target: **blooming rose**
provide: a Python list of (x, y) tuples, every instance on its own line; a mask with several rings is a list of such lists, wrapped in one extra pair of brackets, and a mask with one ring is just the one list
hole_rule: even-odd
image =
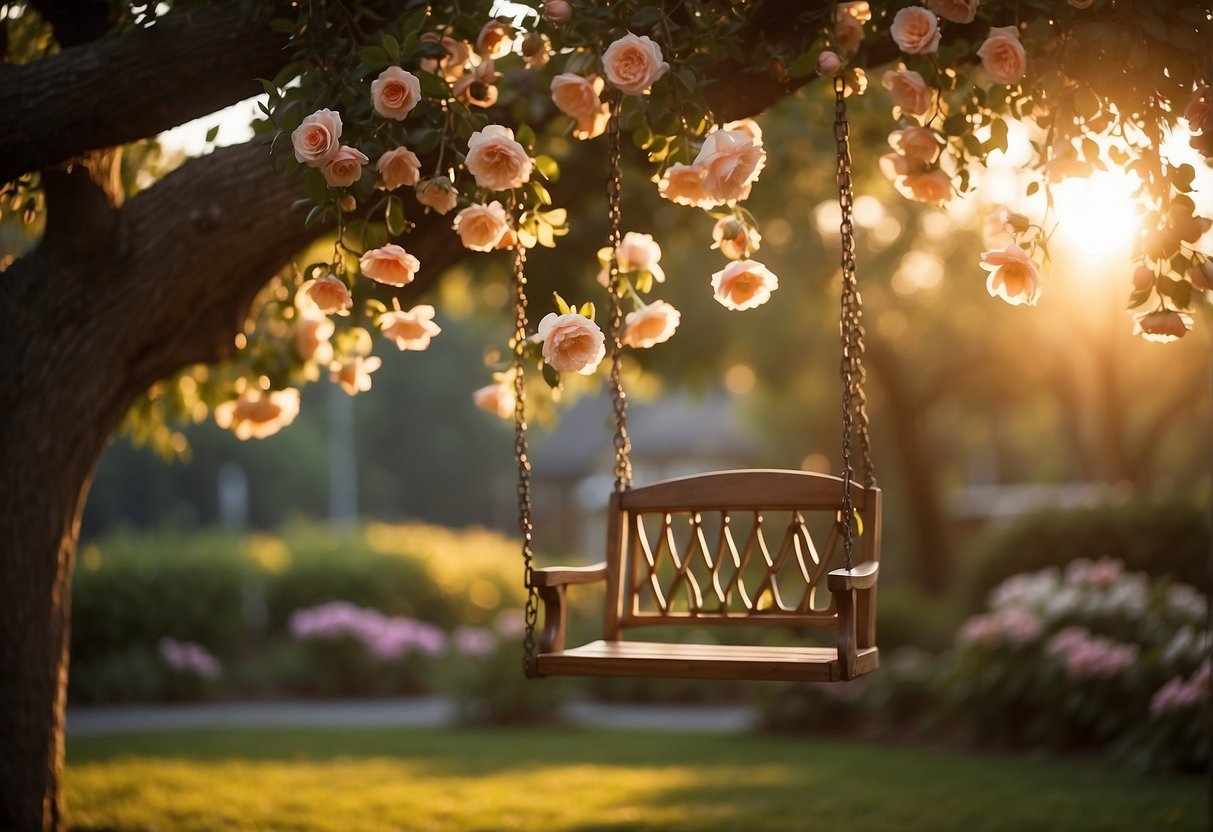
[(342, 123), (339, 113), (326, 109), (321, 109), (306, 117), (303, 121), (291, 134), (296, 160), (314, 167), (322, 165), (338, 151), (342, 128)]
[(515, 140), (512, 130), (500, 125), (490, 125), (472, 134), (468, 142), (469, 149), (465, 162), (466, 168), (474, 177), (478, 186), (495, 191), (508, 190), (519, 186), (529, 180), (533, 166), (533, 162), (521, 144)]
[(664, 62), (660, 46), (648, 37), (629, 33), (611, 44), (603, 55), (604, 71), (608, 82), (625, 94), (642, 95), (669, 69), (669, 64)]
[(931, 170), (910, 172), (902, 180), (900, 189), (902, 193), (915, 201), (932, 204), (937, 204), (949, 201), (953, 194), (951, 178), (943, 171), (937, 168)]
[(680, 164), (673, 165), (667, 169), (658, 182), (659, 195), (677, 204), (705, 208), (711, 208), (721, 203), (708, 193), (703, 184), (705, 170), (697, 165)]
[(441, 75), (449, 83), (453, 83), (462, 75), (465, 67), (471, 56), (471, 46), (465, 42), (449, 37), (441, 37), (436, 33), (430, 33), (423, 34), (420, 41), (440, 43), (447, 53), (447, 57), (439, 59), (431, 58), (425, 58), (421, 60), (420, 65), (423, 70)]
[(603, 81), (600, 77), (586, 78), (573, 73), (563, 73), (554, 77), (551, 83), (551, 92), (553, 101), (558, 109), (565, 114), (579, 121), (588, 114), (594, 113), (600, 109), (603, 103), (599, 97), (604, 85)]
[(379, 158), (376, 167), (383, 179), (384, 187), (388, 190), (393, 190), (403, 186), (415, 186), (419, 180), (420, 168), (420, 161), (414, 153), (406, 148), (400, 147), (386, 152)]
[(371, 374), (381, 367), (381, 358), (374, 356), (354, 356), (343, 362), (334, 362), (330, 368), (330, 380), (338, 384), (351, 397), (359, 392), (369, 391), (372, 385)]
[(360, 266), (362, 273), (372, 280), (386, 285), (400, 287), (411, 283), (420, 267), (419, 260), (397, 244), (388, 244), (382, 247), (365, 252), (360, 259)]
[(1041, 292), (1041, 274), (1035, 262), (1031, 260), (1027, 253), (1015, 243), (1010, 243), (1003, 249), (984, 252), (981, 256), (981, 268), (991, 272), (987, 281), (987, 290), (992, 297), (1000, 297), (1012, 305), (1034, 305)]
[(712, 198), (719, 201), (742, 200), (748, 197), (752, 182), (756, 180), (765, 163), (765, 150), (746, 131), (722, 129), (709, 134), (693, 164), (703, 171), (703, 188)]
[(542, 352), (545, 362), (559, 372), (570, 371), (586, 375), (592, 374), (605, 355), (605, 336), (596, 323), (582, 315), (574, 313), (559, 315), (549, 312), (539, 323), (538, 336), (542, 343)]
[(1008, 85), (1018, 83), (1023, 77), (1026, 71), (1026, 53), (1020, 41), (1017, 28), (1013, 26), (991, 28), (990, 34), (977, 52), (984, 69), (994, 82)]
[(663, 300), (656, 300), (646, 306), (626, 316), (622, 341), (625, 345), (635, 348), (648, 348), (670, 339), (679, 325), (681, 314), (675, 307)]
[(335, 154), (330, 157), (321, 170), (323, 176), (329, 186), (334, 187), (345, 187), (354, 184), (361, 177), (363, 165), (367, 164), (369, 160), (363, 153), (355, 148), (343, 145)]
[(498, 20), (490, 20), (482, 28), (477, 38), (476, 45), (477, 51), (482, 57), (495, 60), (503, 57), (511, 51), (513, 41), (514, 31), (510, 26)]
[(1136, 318), (1134, 331), (1134, 335), (1140, 335), (1147, 340), (1160, 343), (1166, 343), (1177, 340), (1185, 336), (1192, 326), (1194, 320), (1190, 314), (1173, 310), (1159, 310), (1140, 315)]
[(313, 303), (320, 312), (326, 315), (335, 313), (342, 316), (348, 315), (353, 303), (351, 294), (344, 281), (332, 274), (327, 274), (319, 278), (307, 281), (300, 287), (300, 291), (305, 293), (308, 299)]
[(856, 52), (864, 36), (864, 25), (872, 18), (869, 3), (864, 0), (860, 2), (845, 2), (837, 4), (835, 18), (835, 35), (839, 48), (846, 52)]
[(436, 310), (430, 305), (417, 305), (407, 312), (401, 311), (389, 311), (379, 317), (378, 322), (383, 334), (394, 342), (400, 350), (425, 350), (429, 345), (431, 338), (440, 333), (441, 329), (432, 321)]
[(1185, 108), (1183, 115), (1188, 124), (1189, 130), (1194, 133), (1201, 133), (1213, 130), (1213, 99), (1209, 86), (1202, 84), (1197, 86)]
[(452, 86), (452, 91), (455, 96), (475, 106), (486, 108), (496, 103), (498, 96), (498, 91), (495, 85), (501, 74), (495, 71), (495, 62), (491, 59), (486, 59), (469, 72), (461, 76)]
[(376, 113), (386, 118), (402, 120), (421, 100), (420, 82), (416, 76), (398, 66), (391, 66), (384, 70), (371, 85), (372, 102)]
[(294, 345), (299, 356), (305, 362), (315, 361), (326, 363), (332, 360), (332, 345), (328, 342), (335, 330), (333, 322), (327, 317), (304, 317), (299, 318), (293, 328)]
[(918, 72), (911, 70), (891, 70), (884, 73), (882, 80), (883, 86), (891, 91), (895, 105), (907, 113), (915, 115), (927, 114), (931, 106), (931, 92)]
[(299, 390), (292, 388), (264, 393), (255, 389), (249, 389), (240, 394), (237, 399), (221, 403), (215, 407), (215, 421), (222, 428), (231, 429), (239, 439), (262, 438), (272, 435), (293, 422), (299, 411)]
[(595, 138), (604, 133), (609, 122), (610, 114), (609, 104), (603, 103), (598, 110), (588, 114), (577, 121), (572, 130), (572, 135), (579, 140), (587, 140)]
[(928, 0), (928, 7), (939, 16), (950, 21), (960, 23), (970, 23), (974, 20), (980, 0)]
[(544, 5), (543, 16), (547, 22), (554, 26), (558, 26), (568, 22), (573, 17), (573, 10), (571, 4), (565, 0), (545, 0)]
[[(648, 271), (656, 282), (665, 282), (665, 275), (658, 263), (662, 255), (660, 247), (653, 239), (652, 235), (633, 232), (628, 232), (623, 238), (616, 250), (616, 259), (619, 271), (623, 273)], [(609, 271), (605, 266), (600, 272), (597, 279), (600, 284), (609, 288)], [(605, 253), (610, 249), (603, 249)]]
[(459, 194), (449, 179), (443, 175), (420, 182), (416, 187), (416, 195), (419, 203), (444, 215), (454, 208), (457, 203)]
[(476, 407), (504, 419), (508, 419), (513, 415), (515, 407), (515, 394), (512, 381), (507, 380), (493, 383), (480, 388), (473, 392), (473, 401)]
[(474, 251), (490, 251), (497, 247), (503, 237), (510, 230), (504, 208), (500, 202), (494, 201), (488, 204), (474, 204), (460, 211), (454, 219), (453, 227), (465, 247)]
[(719, 249), (724, 256), (731, 260), (737, 260), (747, 257), (760, 248), (761, 236), (756, 228), (750, 227), (732, 217), (725, 217), (717, 221), (712, 232), (714, 242), (712, 248)]
[(919, 6), (911, 6), (899, 10), (895, 16), (890, 31), (893, 39), (903, 53), (910, 54), (925, 54), (937, 52), (941, 36), (936, 15), (926, 8)]
[(936, 133), (928, 128), (914, 126), (901, 130), (894, 131), (889, 137), (889, 145), (913, 161), (929, 164), (935, 161), (940, 154), (941, 146)]
[(827, 77), (835, 77), (841, 70), (842, 66), (842, 62), (838, 55), (834, 52), (826, 50), (819, 54), (816, 70), (818, 74)]
[(778, 288), (778, 279), (765, 265), (750, 259), (733, 261), (722, 270), (713, 274), (711, 282), (717, 301), (727, 308), (733, 310), (743, 310), (753, 308), (763, 304), (770, 298), (772, 292)]

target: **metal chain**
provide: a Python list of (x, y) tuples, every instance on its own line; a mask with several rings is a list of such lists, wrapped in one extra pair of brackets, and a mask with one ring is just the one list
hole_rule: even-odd
[(627, 397), (622, 385), (621, 374), (623, 315), (622, 306), (624, 291), (619, 275), (617, 252), (622, 240), (621, 229), (621, 133), (620, 120), (622, 96), (618, 91), (612, 91), (609, 98), (610, 114), (608, 125), (608, 160), (609, 172), (607, 184), (610, 260), (608, 270), (609, 291), (611, 298), (611, 314), (609, 331), (611, 358), (609, 381), (616, 429), (614, 437), (615, 464), (614, 469), (616, 492), (628, 490), (632, 485), (631, 446), (627, 423)]
[(525, 629), (523, 663), (524, 674), (532, 679), (537, 676), (537, 650), (535, 637), (538, 615), (538, 599), (533, 577), (531, 477), (525, 408), (525, 384), (524, 367), (527, 338), (527, 300), (525, 290), (527, 280), (525, 274), (526, 250), (520, 241), (514, 248), (513, 280), (515, 327), (513, 339), (514, 369), (513, 386), (514, 390), (515, 452), (518, 470), (517, 497), (524, 569), (524, 583), (527, 593), (525, 609)]

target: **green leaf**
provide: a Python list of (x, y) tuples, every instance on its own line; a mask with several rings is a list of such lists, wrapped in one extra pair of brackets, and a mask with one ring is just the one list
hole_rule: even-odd
[(398, 41), (390, 34), (384, 33), (382, 37), (383, 48), (388, 57), (395, 62), (400, 61), (400, 46)]
[(214, 142), (218, 134), (221, 125), (217, 124), (207, 130), (204, 140), (208, 143)]
[(1185, 163), (1172, 169), (1169, 176), (1172, 183), (1180, 192), (1190, 192), (1192, 189), (1192, 183), (1195, 175), (1195, 171), (1192, 165)]
[(634, 280), (636, 291), (641, 294), (646, 294), (651, 291), (653, 282), (653, 276), (651, 272), (647, 271), (637, 272)]
[(266, 95), (273, 99), (279, 97), (280, 93), (279, 89), (272, 81), (262, 78), (257, 79)]
[(1185, 281), (1175, 280), (1161, 275), (1156, 283), (1159, 294), (1169, 297), (1179, 308), (1185, 308), (1189, 306), (1191, 299), (1191, 284)]
[(558, 372), (550, 365), (545, 362), (542, 366), (542, 376), (544, 380), (550, 388), (555, 389), (560, 387), (560, 378)]
[(539, 244), (546, 248), (555, 248), (555, 235), (551, 226), (545, 223), (536, 225), (536, 238)]
[(315, 168), (310, 168), (305, 175), (305, 187), (308, 197), (315, 203), (322, 203), (326, 200), (327, 194), (327, 184), (319, 169)]
[(361, 61), (371, 70), (380, 70), (388, 67), (391, 63), (388, 54), (383, 47), (373, 45), (369, 45), (360, 49), (358, 54)]
[(534, 147), (536, 140), (536, 136), (533, 130), (529, 125), (523, 124), (515, 132), (515, 139), (521, 144), (529, 150)]
[(385, 213), (385, 222), (388, 232), (395, 236), (403, 235), (407, 229), (407, 223), (405, 218), (403, 202), (398, 196), (393, 195), (389, 196)]
[(629, 28), (634, 30), (639, 29), (647, 29), (653, 26), (659, 22), (663, 16), (663, 12), (660, 6), (646, 5), (636, 11), (629, 20)]
[(538, 181), (533, 180), (528, 184), (542, 205), (552, 205), (552, 200), (551, 195), (545, 187)]
[(800, 55), (791, 65), (787, 67), (787, 74), (793, 77), (802, 77), (810, 75), (816, 71), (818, 62), (818, 54), (813, 51), (808, 51)]
[(417, 76), (419, 80), (421, 90), (426, 95), (432, 98), (445, 99), (450, 97), (450, 88), (445, 80), (434, 74), (429, 72), (420, 72)]
[(1135, 289), (1131, 294), (1127, 305), (1127, 309), (1133, 309), (1138, 307), (1145, 303), (1151, 296), (1153, 291), (1151, 286), (1147, 286), (1140, 289)]
[(1081, 144), (1082, 152), (1085, 159), (1089, 162), (1094, 162), (1099, 159), (1100, 155), (1099, 148), (1095, 141), (1089, 138), (1083, 137)]
[(585, 302), (580, 308), (577, 313), (592, 320), (595, 316), (595, 305), (591, 302)]
[(1032, 196), (1038, 191), (1040, 187), (1040, 183), (1037, 181), (1033, 181), (1028, 184), (1025, 192), (1027, 196)]
[(541, 154), (534, 158), (535, 167), (543, 177), (550, 181), (555, 182), (559, 180), (559, 175), (560, 171), (558, 163), (550, 156)]
[(571, 314), (572, 310), (568, 304), (559, 294), (554, 292), (553, 295), (557, 309), (561, 315)]
[(985, 146), (987, 150), (998, 150), (1004, 152), (1008, 149), (1008, 126), (1005, 120), (996, 117), (991, 120), (990, 125), (990, 137)]
[(313, 207), (309, 213), (305, 220), (305, 227), (311, 227), (315, 223), (320, 221), (328, 211), (328, 205), (321, 204)]

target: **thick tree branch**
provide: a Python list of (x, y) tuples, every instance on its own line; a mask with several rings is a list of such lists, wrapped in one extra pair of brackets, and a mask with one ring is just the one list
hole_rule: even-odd
[(107, 0), (31, 0), (31, 4), (52, 27), (55, 38), (63, 49), (72, 47), (100, 38), (110, 27), (110, 9)]

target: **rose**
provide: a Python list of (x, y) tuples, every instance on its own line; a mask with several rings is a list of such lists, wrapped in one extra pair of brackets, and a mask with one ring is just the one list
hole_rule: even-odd
[(515, 395), (512, 382), (501, 381), (480, 388), (473, 392), (473, 401), (476, 407), (504, 419), (509, 419), (513, 414), (515, 406)]
[(911, 6), (899, 10), (894, 18), (890, 32), (893, 39), (902, 52), (909, 54), (929, 54), (937, 51), (941, 36), (936, 15), (926, 8), (919, 6)]
[(537, 32), (531, 32), (526, 35), (521, 44), (521, 52), (527, 69), (541, 69), (549, 63), (553, 53), (551, 42), (547, 35)]
[(926, 171), (911, 172), (904, 177), (901, 184), (902, 193), (916, 201), (931, 204), (939, 204), (947, 202), (951, 199), (953, 192), (951, 178), (943, 171), (937, 168)]
[(869, 3), (864, 0), (860, 2), (844, 2), (837, 5), (835, 16), (835, 35), (838, 46), (842, 51), (852, 53), (857, 51), (864, 36), (864, 25), (872, 18)]
[(563, 25), (573, 18), (573, 9), (570, 3), (565, 0), (545, 0), (544, 5), (543, 15), (546, 21), (554, 26)]
[(541, 321), (538, 327), (538, 337), (542, 343), (542, 352), (545, 362), (559, 372), (568, 371), (588, 375), (594, 372), (605, 354), (605, 336), (595, 322), (579, 314), (571, 313), (560, 315), (549, 313)]
[(889, 136), (889, 145), (913, 161), (929, 164), (934, 162), (939, 155), (941, 147), (937, 134), (933, 131), (924, 127), (915, 126), (895, 131)]
[(485, 58), (494, 60), (499, 59), (510, 53), (513, 41), (514, 31), (510, 26), (498, 20), (490, 20), (482, 28), (477, 38), (476, 45), (478, 54)]
[(595, 138), (604, 133), (609, 122), (610, 114), (609, 104), (603, 103), (599, 109), (579, 119), (573, 128), (572, 135), (579, 140), (587, 140)]
[(472, 134), (468, 142), (469, 149), (465, 161), (466, 168), (474, 177), (478, 186), (495, 191), (508, 190), (519, 186), (529, 180), (533, 167), (533, 163), (523, 146), (515, 140), (512, 130), (500, 125), (490, 125)]
[(319, 278), (307, 281), (300, 287), (300, 291), (305, 293), (308, 298), (322, 314), (331, 314), (335, 313), (341, 316), (348, 315), (353, 302), (351, 294), (345, 283), (333, 274), (327, 274)]
[(381, 116), (401, 121), (421, 101), (420, 80), (414, 75), (398, 66), (391, 66), (384, 70), (371, 85), (371, 93), (374, 110)]
[(841, 71), (842, 65), (842, 61), (836, 53), (831, 51), (823, 51), (818, 58), (816, 70), (818, 74), (827, 77), (834, 77)]
[(732, 217), (725, 217), (717, 221), (712, 232), (714, 242), (712, 248), (719, 249), (724, 256), (731, 260), (738, 260), (746, 257), (760, 248), (761, 236), (756, 228), (752, 228)]
[(977, 53), (987, 74), (997, 83), (1008, 85), (1018, 83), (1023, 77), (1026, 71), (1026, 53), (1020, 41), (1017, 28), (1013, 26), (991, 28), (989, 35)]
[(586, 78), (573, 73), (563, 73), (554, 77), (550, 87), (553, 102), (560, 111), (569, 116), (578, 120), (587, 114), (595, 112), (602, 106), (600, 95), (604, 85), (600, 77)]
[(646, 36), (639, 36), (630, 33), (612, 43), (603, 54), (604, 73), (608, 82), (625, 94), (644, 95), (654, 83), (668, 71), (670, 65), (664, 61), (659, 45)]
[(334, 362), (330, 367), (330, 380), (339, 384), (348, 395), (352, 396), (360, 392), (368, 391), (372, 385), (371, 374), (380, 368), (382, 362), (378, 356), (355, 356), (344, 362)]
[(1190, 314), (1173, 310), (1157, 310), (1137, 316), (1135, 323), (1134, 334), (1140, 335), (1147, 340), (1160, 343), (1166, 343), (1174, 341), (1185, 336), (1192, 326), (1193, 320)]
[(474, 251), (491, 251), (496, 247), (509, 229), (507, 218), (504, 208), (500, 202), (494, 201), (488, 204), (474, 204), (460, 211), (454, 219), (453, 227), (465, 247)]
[(436, 33), (431, 32), (425, 34), (420, 38), (421, 42), (438, 43), (447, 51), (447, 57), (439, 59), (433, 58), (425, 58), (421, 60), (420, 65), (423, 70), (441, 75), (448, 83), (452, 83), (460, 77), (471, 55), (471, 46), (465, 42), (449, 37), (441, 37)]
[(675, 307), (663, 300), (656, 300), (634, 312), (629, 313), (626, 317), (622, 341), (625, 345), (635, 348), (648, 348), (670, 339), (679, 325), (681, 314)]
[(418, 202), (442, 215), (446, 214), (456, 206), (459, 194), (447, 177), (439, 176), (418, 183), (415, 191)]
[(222, 428), (232, 430), (239, 439), (262, 438), (272, 435), (293, 422), (299, 411), (299, 391), (293, 387), (281, 390), (263, 393), (255, 389), (245, 390), (235, 399), (215, 406), (215, 421)]
[(658, 264), (662, 255), (661, 248), (653, 239), (652, 235), (628, 231), (618, 247), (616, 254), (619, 270), (625, 272), (649, 271), (657, 282), (664, 282), (666, 276)]
[(298, 354), (303, 361), (317, 361), (326, 363), (332, 359), (332, 347), (328, 340), (336, 329), (333, 322), (326, 317), (301, 317), (294, 325), (293, 333), (295, 347)]
[(960, 23), (970, 23), (974, 20), (980, 0), (928, 0), (928, 7), (939, 16), (950, 21)]
[(365, 252), (360, 259), (360, 266), (362, 273), (372, 280), (386, 285), (400, 287), (412, 282), (420, 266), (419, 260), (397, 244), (388, 244), (382, 247)]
[(1014, 240), (1011, 236), (1012, 227), (1010, 223), (1011, 213), (1007, 208), (1000, 208), (987, 215), (983, 223), (983, 243), (988, 248), (1002, 247)]
[(380, 316), (378, 323), (383, 334), (394, 342), (400, 350), (425, 350), (433, 337), (440, 333), (442, 329), (433, 322), (435, 311), (431, 305), (419, 305), (406, 312), (400, 310), (387, 312)]
[(883, 75), (882, 85), (891, 91), (895, 105), (907, 113), (915, 115), (922, 115), (928, 112), (931, 106), (931, 92), (918, 72), (911, 70), (889, 70)]
[(376, 167), (383, 179), (384, 187), (388, 190), (393, 190), (403, 186), (414, 186), (419, 182), (420, 161), (414, 153), (406, 148), (400, 147), (386, 152), (379, 158)]
[(722, 129), (709, 134), (694, 162), (703, 172), (703, 189), (714, 199), (719, 201), (742, 200), (748, 197), (751, 183), (756, 180), (765, 163), (765, 150), (746, 131)]
[(658, 190), (660, 196), (677, 204), (703, 208), (709, 208), (719, 205), (721, 201), (713, 198), (706, 190), (703, 183), (705, 170), (696, 165), (688, 165), (679, 163), (668, 168), (658, 181)]
[(455, 96), (473, 105), (485, 108), (492, 106), (497, 100), (499, 94), (495, 84), (502, 75), (495, 71), (495, 62), (491, 59), (485, 59), (471, 71), (461, 76), (452, 86), (452, 91)]
[(367, 164), (369, 160), (364, 154), (355, 148), (343, 145), (324, 165), (321, 172), (328, 185), (332, 187), (344, 187), (354, 184), (361, 177), (363, 165)]
[(1042, 276), (1035, 262), (1031, 260), (1027, 253), (1015, 243), (1010, 243), (1003, 249), (984, 252), (981, 256), (981, 268), (991, 272), (987, 280), (987, 290), (992, 297), (1000, 297), (1012, 305), (1034, 305), (1040, 295)]
[(296, 158), (299, 162), (315, 167), (322, 165), (338, 151), (342, 128), (340, 114), (329, 109), (321, 109), (306, 117), (303, 121), (291, 134), (292, 142)]
[(756, 307), (768, 301), (772, 292), (778, 288), (778, 279), (765, 265), (750, 259), (733, 261), (722, 270), (713, 274), (711, 282), (717, 301), (727, 308), (733, 310), (743, 310)]

